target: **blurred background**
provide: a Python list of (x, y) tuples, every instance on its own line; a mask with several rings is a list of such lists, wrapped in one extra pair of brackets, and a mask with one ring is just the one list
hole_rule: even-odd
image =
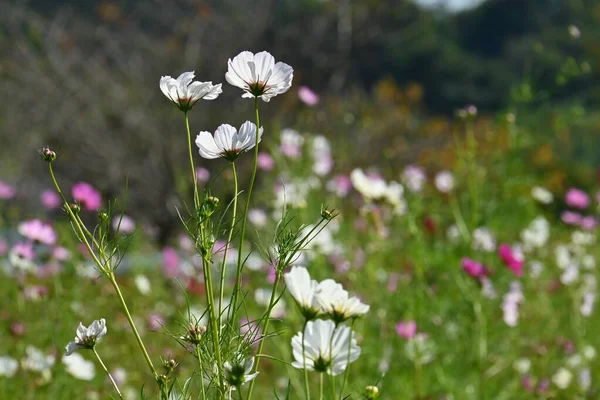
[[(396, 171), (410, 161), (429, 167), (450, 167), (454, 158), (449, 146), (456, 131), (456, 110), (471, 104), (478, 108), (477, 134), (518, 138), (517, 156), (531, 160), (551, 189), (560, 190), (566, 179), (565, 166), (569, 166), (570, 182), (585, 184), (595, 183), (599, 161), (600, 115), (596, 109), (600, 99), (600, 3), (595, 0), (320, 0), (107, 1), (11, 0), (0, 2), (0, 144), (0, 179), (17, 187), (19, 194), (36, 193), (50, 185), (35, 150), (47, 144), (59, 152), (58, 175), (65, 185), (82, 180), (94, 183), (110, 199), (124, 194), (126, 176), (131, 207), (127, 213), (155, 227), (155, 238), (162, 244), (179, 225), (174, 209), (186, 188), (185, 128), (181, 114), (165, 100), (158, 86), (159, 77), (194, 70), (198, 79), (224, 83), (222, 96), (216, 101), (199, 103), (191, 114), (192, 131), (213, 130), (222, 122), (238, 125), (252, 117), (251, 102), (241, 99), (239, 90), (225, 83), (226, 61), (243, 50), (267, 51), (296, 69), (291, 93), (260, 105), (267, 136), (277, 136), (284, 127), (325, 135), (333, 144), (336, 173), (346, 173), (358, 166), (374, 165)], [(222, 169), (224, 164), (200, 163), (202, 167)], [(302, 89), (310, 89), (312, 98), (301, 95)]]

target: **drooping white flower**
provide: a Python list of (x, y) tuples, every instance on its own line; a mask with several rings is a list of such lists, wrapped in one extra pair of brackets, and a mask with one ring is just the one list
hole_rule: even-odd
[(254, 365), (254, 357), (253, 357), (245, 361), (243, 360), (236, 361), (232, 363), (228, 361), (225, 362), (223, 366), (223, 371), (225, 375), (225, 378), (228, 384), (233, 387), (239, 387), (244, 384), (254, 379), (259, 373), (258, 371), (253, 373), (252, 372)]
[(320, 306), (323, 313), (327, 314), (337, 323), (350, 319), (359, 317), (366, 314), (371, 307), (361, 302), (357, 297), (350, 297), (347, 291), (343, 289), (342, 285), (337, 283), (331, 279), (327, 279), (318, 284), (316, 295), (316, 300)]
[(76, 378), (81, 380), (90, 381), (95, 377), (95, 366), (93, 362), (87, 360), (82, 356), (77, 353), (70, 357), (66, 356), (66, 355), (62, 357), (62, 361), (66, 368), (67, 372)]
[(192, 82), (195, 76), (193, 71), (183, 73), (176, 79), (169, 76), (162, 76), (160, 80), (160, 88), (163, 93), (176, 107), (185, 112), (190, 110), (199, 99), (210, 100), (216, 99), (222, 91), (222, 84), (213, 85), (212, 82)]
[(69, 342), (65, 349), (66, 351), (65, 356), (69, 356), (75, 351), (79, 349), (92, 349), (98, 340), (107, 333), (106, 321), (103, 319), (93, 321), (93, 323), (87, 328), (80, 323), (77, 329), (77, 332), (74, 341)]
[(314, 318), (319, 314), (320, 308), (315, 296), (318, 283), (314, 280), (312, 280), (306, 268), (299, 266), (292, 266), (289, 272), (285, 273), (284, 276), (287, 288), (299, 307), (304, 317), (309, 320)]
[(265, 51), (254, 54), (248, 51), (244, 51), (228, 61), (228, 70), (225, 76), (228, 83), (234, 86), (241, 88), (245, 92), (241, 97), (248, 98), (257, 97), (268, 103), (273, 96), (285, 93), (291, 87), (293, 78), (293, 71), (292, 67), (282, 62), (275, 63), (274, 57), (269, 53)]
[[(334, 322), (329, 320), (317, 320), (309, 321), (306, 325), (305, 332), (300, 332), (293, 337), (291, 342), (292, 346), (294, 359), (292, 366), (299, 369), (303, 369), (306, 364), (306, 369), (310, 371), (325, 372), (330, 375), (337, 375), (343, 372), (348, 365), (348, 360), (353, 363), (360, 355), (361, 349), (357, 345), (353, 334), (350, 328), (346, 326), (336, 326)], [(304, 352), (303, 349), (303, 338), (304, 340)]]
[[(210, 159), (223, 158), (233, 162), (242, 152), (250, 150), (256, 145), (256, 125), (250, 121), (246, 121), (240, 128), (239, 131), (234, 127), (228, 124), (223, 124), (218, 127), (213, 135), (209, 132), (201, 131), (197, 137), (195, 142), (199, 149), (199, 153), (203, 158)], [(260, 142), (264, 128), (260, 127), (258, 134), (258, 142)]]

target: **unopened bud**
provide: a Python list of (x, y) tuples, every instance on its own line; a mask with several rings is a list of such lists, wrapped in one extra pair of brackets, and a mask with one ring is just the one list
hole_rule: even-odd
[(39, 152), (40, 156), (44, 161), (49, 162), (56, 160), (56, 153), (53, 151), (48, 147), (43, 147)]
[(101, 222), (103, 222), (107, 221), (109, 217), (107, 213), (105, 212), (100, 212), (99, 214), (98, 212), (98, 217)]
[(213, 196), (208, 196), (206, 199), (207, 206), (208, 205), (212, 207), (215, 208), (219, 205), (220, 200), (217, 197)]
[(323, 209), (321, 212), (321, 217), (326, 220), (331, 220), (335, 217), (334, 210)]
[(378, 398), (379, 396), (379, 390), (377, 386), (367, 386), (365, 389), (365, 398), (369, 400), (373, 400)]
[(81, 206), (76, 202), (75, 202), (68, 205), (69, 209), (75, 214), (78, 215), (81, 210)]

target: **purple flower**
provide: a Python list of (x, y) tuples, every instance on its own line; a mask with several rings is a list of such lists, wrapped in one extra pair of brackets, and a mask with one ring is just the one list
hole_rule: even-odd
[(14, 197), (16, 193), (16, 189), (12, 186), (2, 181), (0, 181), (0, 199), (6, 200), (10, 199)]
[(585, 230), (593, 230), (596, 228), (597, 224), (596, 218), (593, 216), (586, 216), (581, 219), (580, 223), (580, 227)]
[(257, 164), (258, 168), (265, 171), (269, 171), (273, 170), (275, 166), (275, 162), (273, 158), (267, 153), (261, 151), (258, 155)]
[(55, 191), (50, 189), (45, 189), (41, 194), (41, 201), (44, 207), (49, 210), (52, 210), (57, 208), (60, 207), (62, 201), (60, 197)]
[(102, 200), (100, 192), (91, 185), (87, 183), (83, 182), (79, 182), (72, 187), (72, 193), (74, 200), (78, 202), (86, 209), (92, 211), (97, 211), (101, 208)]
[(179, 257), (175, 249), (171, 247), (165, 247), (162, 251), (162, 256), (163, 260), (162, 269), (166, 276), (170, 277), (174, 277), (179, 275), (180, 271), (179, 265), (180, 261)]
[(488, 271), (486, 267), (485, 267), (480, 263), (474, 260), (465, 257), (461, 261), (462, 266), (464, 271), (469, 275), (474, 278), (478, 280), (488, 275)]
[(565, 224), (570, 225), (577, 225), (581, 224), (582, 218), (582, 216), (578, 213), (570, 211), (564, 211), (561, 215), (561, 219)]
[(411, 339), (416, 335), (417, 331), (417, 326), (415, 321), (413, 320), (409, 320), (411, 321), (403, 321), (399, 322), (396, 326), (396, 332), (401, 338), (406, 339)]
[(51, 246), (55, 244), (57, 240), (57, 236), (51, 225), (45, 223), (38, 219), (34, 219), (20, 223), (18, 230), (21, 235), (33, 241), (35, 241)]
[(566, 205), (576, 208), (583, 209), (587, 208), (590, 204), (590, 198), (586, 192), (576, 188), (572, 188), (567, 191), (565, 198)]
[(21, 242), (14, 245), (11, 250), (15, 255), (22, 259), (29, 260), (33, 260), (35, 257), (35, 253), (33, 249), (33, 244), (29, 242)]
[(301, 101), (307, 105), (311, 107), (312, 107), (318, 104), (320, 99), (317, 93), (315, 92), (311, 89), (306, 86), (300, 86), (298, 92), (298, 96)]

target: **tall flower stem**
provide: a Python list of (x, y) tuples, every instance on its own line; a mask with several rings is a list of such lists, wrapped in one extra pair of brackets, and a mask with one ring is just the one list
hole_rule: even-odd
[[(106, 265), (99, 260), (92, 248), (87, 238), (81, 223), (71, 208), (60, 188), (54, 174), (51, 162), (49, 162), (48, 165), (51, 178), (56, 189), (64, 203), (64, 207), (71, 219), (74, 228), (77, 234), (86, 246), (95, 264), (108, 278), (116, 292), (141, 351), (152, 373), (154, 378), (157, 382), (162, 387), (158, 380), (158, 375), (132, 318), (114, 275), (114, 272), (108, 269), (108, 265)], [(103, 252), (103, 249), (98, 249), (102, 252)]]
[(123, 399), (123, 397), (121, 393), (117, 384), (112, 376), (103, 362), (101, 358), (94, 347), (94, 348), (92, 348), (93, 352), (95, 355), (101, 366), (110, 380), (116, 391), (119, 397), (119, 398)]
[(340, 393), (339, 399), (341, 400), (343, 399), (343, 395), (347, 382), (349, 374), (350, 366), (351, 351), (352, 339), (353, 329), (355, 321), (355, 319), (353, 319), (350, 328), (350, 334), (348, 348), (348, 353), (346, 370), (344, 373), (343, 381)]
[(308, 377), (308, 371), (306, 367), (306, 363), (305, 342), (306, 328), (308, 321), (306, 318), (304, 323), (303, 330), (302, 343), (303, 361), (303, 366), (304, 382), (306, 398), (308, 400), (310, 400), (310, 391)]
[(196, 351), (198, 359), (199, 368), (200, 372), (200, 380), (201, 386), (202, 400), (206, 400), (206, 394), (205, 390), (204, 377), (202, 361), (200, 349), (199, 345), (196, 346)]
[[(247, 197), (242, 222), (238, 252), (236, 282), (233, 293), (231, 305), (232, 309), (232, 320), (235, 320), (235, 316), (237, 312), (237, 307), (238, 295), (241, 289), (243, 264), (242, 260), (243, 254), (243, 247), (250, 203), (253, 188), (255, 181), (257, 169), (258, 161), (259, 142), (260, 122), (258, 103), (259, 99), (255, 96), (255, 107), (256, 127), (254, 153), (254, 163), (250, 183), (248, 189)], [(252, 388), (255, 381), (254, 379), (250, 387)], [(249, 393), (251, 394), (251, 389)]]
[(121, 291), (113, 273), (111, 272), (108, 277), (118, 297), (124, 312), (138, 344), (149, 367), (155, 379), (158, 383), (158, 374), (152, 362), (135, 324)]
[(323, 380), (323, 373), (320, 373), (320, 393), (319, 400), (323, 400), (324, 399), (323, 394), (323, 385), (324, 387)]
[(479, 388), (478, 386), (479, 394), (478, 399), (482, 400), (486, 400), (487, 396), (485, 389), (485, 363), (487, 356), (487, 333), (485, 316), (482, 309), (482, 305), (478, 297), (473, 304), (477, 322), (478, 330), (478, 350), (479, 372)]
[[(270, 320), (270, 316), (273, 308), (274, 308), (278, 285), (281, 278), (282, 274), (279, 269), (276, 272), (276, 276), (267, 311), (265, 317), (264, 336), (268, 336), (268, 331)], [(258, 370), (261, 359), (262, 350), (264, 346), (265, 341), (264, 338), (260, 340), (259, 346), (257, 352), (258, 356), (255, 363), (253, 372), (259, 371)], [(251, 381), (249, 389), (247, 398), (251, 399), (256, 379)]]
[(187, 137), (188, 151), (190, 165), (194, 188), (194, 202), (195, 208), (197, 211), (200, 204), (195, 168), (193, 158), (192, 144), (190, 127), (189, 122), (188, 112), (187, 111), (183, 114), (185, 115), (185, 120), (187, 133)]
[[(423, 244), (421, 233), (416, 225), (415, 216), (411, 210), (407, 213), (409, 225), (409, 229), (417, 242), (417, 248), (419, 252), (415, 266), (415, 270), (417, 282), (417, 290), (414, 307), (415, 321), (419, 327), (422, 311), (423, 296), (426, 286), (424, 272), (422, 263), (423, 259), (421, 252)], [(420, 353), (419, 346), (415, 346), (416, 352), (414, 363), (414, 372), (415, 398), (418, 400), (422, 399), (421, 388), (421, 382), (422, 368), (420, 360)]]
[(222, 309), (224, 295), (225, 279), (227, 263), (228, 254), (229, 248), (231, 243), (236, 222), (237, 207), (238, 193), (238, 181), (236, 169), (234, 161), (232, 164), (232, 169), (234, 181), (234, 196), (233, 205), (231, 226), (229, 232), (227, 241), (225, 245), (222, 264), (220, 282), (220, 292), (219, 296), (220, 300), (219, 307), (219, 322), (221, 322), (223, 310)]

